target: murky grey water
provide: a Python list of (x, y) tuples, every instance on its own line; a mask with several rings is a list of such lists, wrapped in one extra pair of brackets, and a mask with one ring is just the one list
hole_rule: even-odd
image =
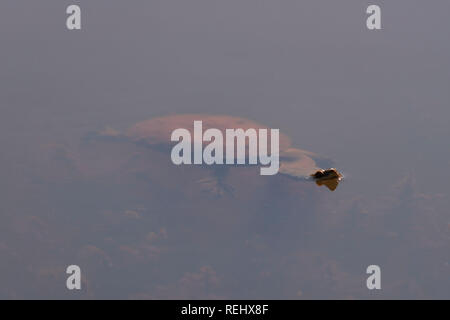
[[(448, 37), (450, 4), (445, 1), (378, 1), (382, 9), (383, 31), (369, 32), (365, 27), (366, 1), (201, 1), (81, 1), (83, 28), (79, 33), (65, 30), (65, 4), (54, 1), (7, 1), (0, 3), (0, 298), (445, 298), (450, 298), (449, 148), (450, 52)], [(247, 118), (277, 129), (291, 137), (294, 145), (333, 159), (346, 178), (334, 193), (311, 184), (286, 180), (281, 177), (261, 178), (254, 170), (242, 168), (231, 170), (226, 182), (233, 187), (234, 196), (211, 197), (199, 181), (210, 176), (210, 170), (172, 166), (166, 154), (147, 151), (126, 143), (82, 144), (82, 139), (90, 132), (110, 127), (122, 131), (139, 121), (158, 116), (182, 113), (223, 114)], [(72, 263), (82, 267), (84, 291), (73, 293), (65, 289), (65, 268)], [(366, 289), (366, 268), (373, 263), (382, 269), (382, 291), (374, 292)]]

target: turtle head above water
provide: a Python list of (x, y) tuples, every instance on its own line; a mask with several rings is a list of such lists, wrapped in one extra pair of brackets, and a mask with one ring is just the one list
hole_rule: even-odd
[(334, 191), (337, 187), (343, 176), (336, 168), (322, 169), (318, 166), (320, 161), (323, 166), (323, 157), (318, 156), (317, 154), (300, 149), (294, 148), (289, 148), (284, 150), (280, 154), (280, 166), (279, 173), (293, 179), (300, 180), (314, 180), (318, 186), (324, 185), (327, 186), (329, 190)]
[(313, 174), (311, 176), (316, 180), (336, 179), (341, 179), (342, 177), (342, 175), (337, 169), (333, 168), (328, 168), (330, 169), (322, 170), (324, 169), (318, 170)]
[(329, 168), (329, 169), (322, 170), (324, 169), (318, 170), (313, 174), (311, 176), (315, 181), (317, 185), (322, 186), (320, 185), (325, 185), (329, 190), (334, 191), (337, 187), (339, 183), (343, 176), (342, 175), (337, 169), (333, 168)]

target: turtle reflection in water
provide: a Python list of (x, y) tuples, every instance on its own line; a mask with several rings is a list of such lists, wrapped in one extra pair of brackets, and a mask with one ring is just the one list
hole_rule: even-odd
[[(175, 143), (170, 140), (172, 131), (178, 128), (186, 128), (193, 136), (193, 122), (199, 120), (203, 121), (203, 129), (215, 128), (225, 133), (226, 129), (269, 129), (268, 127), (244, 118), (220, 115), (189, 114), (158, 117), (137, 123), (123, 134), (113, 131), (105, 131), (91, 135), (90, 138), (94, 140), (115, 140), (142, 147), (147, 148), (161, 154), (169, 154), (170, 162), (170, 152)], [(324, 185), (331, 191), (335, 190), (342, 176), (335, 168), (323, 170), (318, 165), (329, 166), (330, 162), (314, 153), (297, 148), (291, 147), (291, 139), (280, 132), (279, 139), (279, 155), (280, 161), (279, 174), (295, 180), (314, 180), (319, 186)], [(227, 194), (233, 194), (233, 187), (225, 182), (229, 173), (233, 166), (224, 165), (201, 166), (213, 171), (211, 174), (196, 181), (211, 193), (217, 196), (223, 196)], [(247, 157), (249, 150), (249, 139), (246, 139), (245, 144)], [(250, 164), (243, 167), (255, 167)]]

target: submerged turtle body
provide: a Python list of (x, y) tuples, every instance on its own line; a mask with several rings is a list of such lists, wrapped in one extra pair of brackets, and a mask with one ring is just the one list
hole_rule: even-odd
[[(253, 121), (243, 118), (221, 115), (191, 114), (186, 114), (182, 115), (173, 115), (162, 117), (158, 117), (137, 123), (126, 132), (125, 136), (135, 143), (141, 144), (151, 148), (163, 151), (169, 150), (175, 144), (170, 139), (172, 132), (176, 129), (181, 128), (188, 129), (193, 136), (193, 125), (194, 121), (202, 120), (203, 131), (212, 128), (220, 130), (224, 136), (226, 129), (253, 129), (257, 130), (270, 128)], [(279, 148), (280, 164), (279, 173), (291, 178), (305, 180), (311, 179), (316, 180), (314, 174), (322, 170), (318, 164), (322, 159), (314, 153), (300, 149), (292, 147), (290, 138), (280, 132), (279, 139)], [(216, 181), (221, 185), (222, 175), (228, 170), (224, 168), (216, 171)], [(335, 189), (342, 175), (338, 174), (334, 179), (335, 185), (323, 183), (331, 190)], [(203, 181), (207, 184), (214, 184), (214, 179), (210, 181)], [(248, 139), (246, 139), (246, 147), (248, 154)], [(225, 185), (221, 186), (227, 189)]]
[[(297, 180), (315, 180), (318, 185), (325, 185), (331, 190), (335, 189), (341, 177), (337, 170), (335, 178), (327, 174), (328, 180), (321, 176), (321, 166), (330, 166), (324, 163), (323, 159), (314, 153), (293, 147), (289, 137), (280, 132), (279, 137), (279, 172), (273, 177), (260, 175), (260, 169), (263, 165), (182, 165), (178, 166), (173, 164), (170, 157), (171, 149), (177, 142), (171, 141), (171, 134), (175, 129), (182, 128), (189, 130), (192, 134), (194, 121), (202, 120), (203, 131), (213, 127), (224, 133), (226, 129), (271, 129), (266, 126), (244, 118), (221, 115), (186, 114), (152, 118), (133, 125), (123, 133), (110, 129), (86, 135), (78, 149), (70, 152), (71, 156), (63, 159), (65, 163), (69, 163), (72, 169), (63, 171), (60, 175), (75, 180), (96, 181), (134, 190), (139, 193), (151, 192), (152, 196), (169, 192), (183, 194), (187, 198), (203, 197), (202, 191), (220, 196), (231, 195), (243, 195), (248, 190), (247, 195), (254, 195), (260, 189), (274, 191), (274, 184), (278, 190), (284, 189), (286, 193), (295, 192), (312, 188)], [(61, 159), (60, 155), (52, 167), (56, 169), (55, 174), (58, 175)], [(246, 139), (246, 152), (248, 152), (248, 139)], [(186, 184), (195, 184), (190, 188), (186, 188)], [(268, 140), (268, 150), (271, 145)]]
[[(226, 129), (243, 129), (244, 131), (248, 129), (271, 129), (253, 121), (242, 118), (222, 115), (188, 114), (184, 115), (174, 115), (162, 117), (158, 117), (137, 123), (126, 132), (126, 136), (136, 142), (145, 144), (150, 147), (163, 148), (171, 147), (174, 143), (170, 139), (171, 135), (174, 130), (180, 128), (185, 128), (193, 135), (193, 127), (194, 121), (202, 121), (203, 127), (203, 131), (214, 128), (219, 130), (224, 134)], [(289, 148), (291, 144), (290, 138), (281, 133), (279, 139), (280, 150)], [(248, 140), (245, 145), (248, 146)]]

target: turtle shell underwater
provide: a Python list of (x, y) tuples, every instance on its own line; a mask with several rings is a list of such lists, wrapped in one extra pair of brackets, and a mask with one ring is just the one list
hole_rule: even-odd
[[(167, 162), (170, 162), (170, 151), (176, 143), (171, 140), (171, 133), (178, 128), (186, 128), (192, 134), (194, 121), (202, 121), (204, 131), (213, 127), (225, 133), (226, 129), (256, 129), (271, 129), (266, 126), (244, 118), (221, 115), (193, 114), (185, 114), (181, 115), (172, 115), (153, 118), (137, 123), (123, 133), (110, 130), (89, 134), (87, 141), (107, 141), (138, 146), (156, 151), (160, 154), (166, 154)], [(293, 147), (290, 138), (280, 132), (279, 137), (279, 174), (294, 180), (308, 180), (313, 181), (320, 186), (324, 185), (330, 190), (334, 192), (343, 176), (334, 168), (322, 169), (320, 165), (329, 165), (330, 162), (314, 153)], [(233, 187), (225, 183), (226, 177), (233, 166), (221, 165), (200, 166), (213, 171), (212, 175), (197, 181), (218, 196), (233, 192)], [(246, 147), (248, 152), (248, 139), (246, 139)]]

